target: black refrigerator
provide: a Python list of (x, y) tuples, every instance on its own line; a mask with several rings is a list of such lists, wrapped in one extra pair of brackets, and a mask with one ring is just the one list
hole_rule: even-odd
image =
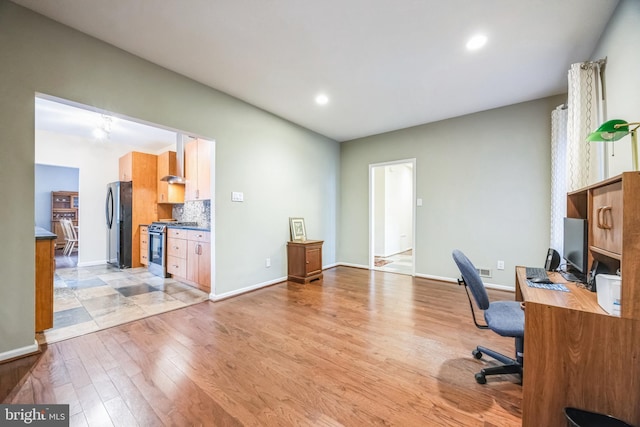
[(117, 181), (107, 185), (106, 203), (105, 208), (107, 232), (107, 263), (122, 269), (131, 267), (132, 259), (132, 182)]

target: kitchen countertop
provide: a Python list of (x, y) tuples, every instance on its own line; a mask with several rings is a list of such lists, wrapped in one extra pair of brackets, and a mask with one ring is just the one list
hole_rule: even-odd
[(210, 228), (195, 226), (175, 225), (167, 224), (167, 228), (174, 228), (179, 229), (194, 230), (210, 232)]
[(35, 236), (36, 240), (49, 240), (56, 239), (57, 235), (41, 227), (36, 226), (35, 229)]

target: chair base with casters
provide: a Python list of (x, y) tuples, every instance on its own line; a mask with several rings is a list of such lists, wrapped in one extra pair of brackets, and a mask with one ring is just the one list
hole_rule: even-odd
[[(522, 357), (520, 356), (515, 359), (509, 357), (488, 348), (481, 346), (477, 346), (472, 352), (473, 357), (476, 359), (481, 359), (486, 354), (504, 365), (480, 369), (482, 370), (474, 375), (477, 383), (482, 384), (486, 384), (486, 376), (493, 375), (515, 374), (520, 376), (522, 379), (523, 368), (522, 361)], [(516, 338), (516, 348), (523, 346), (523, 338)]]
[[(476, 381), (480, 384), (486, 384), (486, 376), (493, 375), (516, 374), (522, 377), (523, 369), (524, 329), (524, 312), (520, 303), (515, 301), (502, 301), (490, 302), (482, 281), (477, 270), (466, 256), (458, 250), (453, 250), (453, 257), (463, 277), (457, 281), (459, 285), (463, 285), (468, 298), (474, 324), (480, 329), (490, 329), (499, 335), (506, 337), (511, 337), (515, 339), (516, 355), (514, 359), (488, 348), (479, 346), (472, 352), (473, 357), (480, 360), (486, 354), (504, 365), (485, 368), (475, 375)], [(477, 307), (484, 312), (485, 324), (478, 323), (472, 299), (472, 294)]]

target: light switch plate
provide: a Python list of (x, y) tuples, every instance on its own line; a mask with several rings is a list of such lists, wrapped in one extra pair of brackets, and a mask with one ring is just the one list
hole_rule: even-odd
[(244, 199), (243, 194), (242, 192), (232, 192), (232, 195), (231, 200), (235, 202), (243, 202)]

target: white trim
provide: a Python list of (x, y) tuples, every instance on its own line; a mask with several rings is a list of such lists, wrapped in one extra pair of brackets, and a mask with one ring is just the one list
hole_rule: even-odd
[(347, 267), (358, 268), (362, 269), (371, 270), (367, 265), (358, 264), (339, 262), (341, 263), (337, 263), (337, 266), (343, 266)]
[(35, 353), (39, 351), (39, 346), (36, 340), (34, 340), (34, 344), (0, 353), (0, 362), (28, 355)]
[(374, 234), (374, 184), (373, 186), (374, 179), (373, 172), (375, 167), (381, 167), (393, 165), (410, 163), (412, 166), (412, 199), (413, 203), (412, 210), (412, 244), (413, 248), (412, 255), (412, 268), (411, 275), (415, 277), (416, 259), (416, 218), (417, 192), (416, 188), (417, 184), (417, 163), (416, 158), (411, 158), (399, 160), (369, 164), (369, 238), (368, 269), (372, 270), (379, 271), (375, 266), (375, 258), (374, 253), (375, 249)]
[(211, 301), (218, 301), (232, 297), (266, 287), (279, 283), (288, 281), (286, 276), (281, 278), (276, 279), (250, 286), (236, 290), (217, 295), (213, 293), (208, 294)]
[(216, 158), (216, 139), (201, 138), (211, 142), (210, 157), (209, 161), (210, 163), (210, 188), (212, 193), (210, 211), (210, 273), (210, 286), (211, 292), (210, 297), (215, 294), (216, 286), (216, 249), (217, 245), (216, 218), (215, 199), (217, 192), (215, 191), (216, 187), (216, 173), (217, 169)]
[[(457, 283), (458, 278), (453, 278), (438, 276), (422, 274), (415, 274), (415, 277), (436, 280), (446, 282)], [(486, 288), (506, 291), (515, 292), (514, 288), (509, 286), (489, 283), (483, 282), (483, 283)]]

